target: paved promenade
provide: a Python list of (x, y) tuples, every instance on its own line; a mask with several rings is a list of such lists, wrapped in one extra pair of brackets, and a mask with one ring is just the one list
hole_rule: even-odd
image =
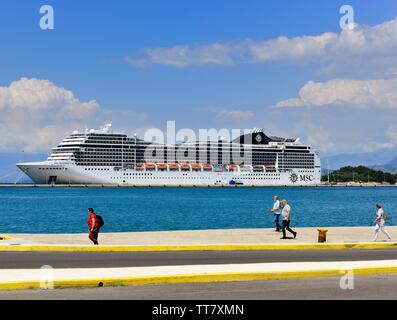
[[(281, 233), (275, 232), (274, 229), (236, 229), (214, 230), (176, 231), (152, 232), (134, 232), (112, 233), (101, 232), (99, 239), (101, 245), (162, 245), (217, 244), (255, 244), (278, 243), (316, 243), (318, 239), (318, 228), (292, 228), (298, 232), (297, 239), (280, 240)], [(1, 240), (0, 244), (14, 243), (29, 244), (71, 244), (82, 245), (91, 243), (88, 239), (86, 234), (6, 234), (16, 239), (14, 240)], [(367, 227), (337, 227), (327, 228), (327, 243), (360, 242), (368, 242), (373, 240), (373, 227), (369, 226)], [(393, 238), (393, 241), (397, 240), (397, 226), (388, 226), (387, 229)], [(386, 237), (381, 233), (377, 241), (385, 241)]]
[[(249, 229), (111, 233), (100, 233), (100, 246), (93, 246), (85, 234), (5, 234), (0, 241), (0, 290), (21, 290), (42, 288), (42, 276), (49, 277), (56, 288), (112, 286), (145, 286), (155, 284), (219, 282), (270, 281), (276, 279), (339, 277), (349, 270), (356, 275), (365, 276), (384, 274), (397, 274), (396, 242), (386, 242), (384, 235), (380, 235), (378, 244), (371, 242), (375, 230), (371, 227), (348, 227), (328, 228), (327, 244), (317, 244), (318, 228), (296, 228), (298, 239), (280, 240), (281, 234), (271, 229)], [(389, 232), (397, 239), (397, 227), (388, 227)], [(51, 265), (54, 269), (42, 270), (41, 265)], [(328, 249), (334, 250), (313, 251), (313, 249)]]

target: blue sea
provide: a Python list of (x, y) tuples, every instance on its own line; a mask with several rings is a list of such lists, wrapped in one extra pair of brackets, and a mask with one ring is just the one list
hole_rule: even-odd
[(397, 188), (385, 187), (314, 187), (312, 188), (0, 188), (0, 233), (77, 233), (86, 232), (87, 208), (92, 206), (105, 220), (104, 232), (150, 231), (177, 230), (247, 228), (260, 228), (273, 227), (272, 217), (269, 213), (275, 194), (288, 200), (292, 209), (292, 225), (299, 227), (340, 226), (370, 226), (374, 218), (376, 202), (381, 202), (389, 216), (388, 225), (397, 225)]

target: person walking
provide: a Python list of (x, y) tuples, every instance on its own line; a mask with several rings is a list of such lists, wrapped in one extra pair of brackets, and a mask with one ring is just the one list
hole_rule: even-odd
[(374, 221), (375, 229), (375, 233), (373, 241), (377, 241), (378, 235), (379, 235), (379, 231), (381, 231), (387, 236), (389, 240), (391, 240), (391, 236), (390, 235), (385, 228), (385, 214), (381, 204), (377, 203), (376, 205), (377, 213), (376, 211), (376, 216)]
[(277, 195), (274, 196), (274, 201), (273, 208), (269, 211), (272, 212), (274, 216), (274, 220), (276, 228), (275, 232), (281, 232), (281, 226), (279, 220), (280, 220), (280, 216), (282, 212), (281, 208), (281, 204)]
[(100, 229), (97, 216), (94, 212), (94, 210), (93, 208), (89, 208), (88, 211), (89, 217), (87, 221), (89, 234), (89, 239), (95, 244), (93, 245), (97, 245), (99, 244), (98, 241), (99, 229)]
[(287, 239), (286, 234), (286, 230), (293, 234), (294, 239), (296, 238), (297, 234), (298, 233), (294, 231), (290, 228), (291, 216), (291, 208), (285, 199), (283, 200), (282, 201), (282, 206), (283, 206), (281, 215), (283, 220), (282, 223), (282, 227), (283, 237), (280, 239)]

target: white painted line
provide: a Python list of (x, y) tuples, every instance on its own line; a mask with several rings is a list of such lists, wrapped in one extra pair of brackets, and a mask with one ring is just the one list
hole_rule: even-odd
[[(144, 267), (114, 268), (90, 268), (54, 269), (54, 280), (86, 279), (95, 278), (106, 279), (124, 277), (163, 276), (199, 274), (228, 273), (250, 273), (267, 272), (300, 271), (318, 271), (338, 268), (344, 270), (354, 268), (383, 267), (397, 267), (397, 260), (380, 260), (376, 261), (352, 261), (330, 262), (302, 262), (280, 263), (233, 264), (207, 265), (164, 266)], [(2, 269), (0, 272), (0, 282), (23, 281), (36, 281), (41, 279), (42, 273), (40, 269)]]

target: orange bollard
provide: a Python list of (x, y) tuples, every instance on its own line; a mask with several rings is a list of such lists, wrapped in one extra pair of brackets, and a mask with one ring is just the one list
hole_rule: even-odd
[(326, 234), (328, 230), (324, 229), (318, 229), (319, 234), (318, 235), (318, 242), (321, 243), (326, 242)]

